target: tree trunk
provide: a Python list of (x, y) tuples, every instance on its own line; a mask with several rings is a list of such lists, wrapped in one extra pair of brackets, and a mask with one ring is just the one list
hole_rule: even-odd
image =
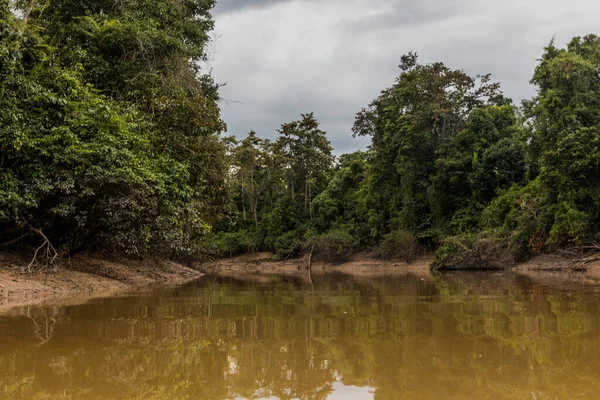
[(309, 216), (311, 220), (312, 218), (312, 206), (311, 191), (311, 187), (309, 183), (308, 188), (308, 198)]
[(310, 271), (312, 268), (312, 259), (315, 247), (315, 245), (313, 244), (310, 251), (308, 260), (307, 269), (308, 270)]
[(257, 216), (257, 202), (258, 204), (257, 198), (255, 193), (254, 178), (254, 169), (252, 169), (251, 172), (250, 182), (251, 184), (251, 197), (253, 216), (256, 227), (258, 225)]
[(305, 180), (304, 197), (304, 213), (307, 214), (308, 212), (308, 186), (309, 188), (308, 181), (308, 176)]
[(310, 251), (307, 268), (309, 281), (313, 291), (314, 291), (314, 285), (312, 279), (312, 260), (313, 254), (315, 247), (314, 243)]
[(255, 226), (258, 226), (257, 211), (257, 209), (258, 199), (255, 199), (254, 204), (254, 216)]
[(247, 221), (246, 214), (245, 200), (244, 185), (244, 180), (242, 175), (241, 193), (241, 197), (243, 213), (244, 222), (246, 222)]
[(35, 5), (35, 0), (30, 0), (27, 8), (24, 13), (23, 18), (24, 25), (27, 25), (31, 12), (32, 12)]

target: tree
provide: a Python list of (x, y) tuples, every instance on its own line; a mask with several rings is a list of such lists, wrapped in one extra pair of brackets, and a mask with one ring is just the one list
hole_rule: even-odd
[(246, 221), (246, 205), (249, 203), (255, 225), (258, 225), (258, 204), (259, 200), (257, 195), (256, 184), (257, 173), (261, 167), (261, 160), (264, 156), (261, 148), (262, 144), (262, 140), (256, 136), (256, 132), (250, 131), (245, 139), (244, 139), (235, 147), (233, 157), (233, 163), (241, 191), (241, 204), (244, 221)]
[(524, 102), (523, 109), (526, 119), (525, 127), (528, 137), (529, 182), (524, 186), (516, 185), (500, 196), (496, 197), (484, 211), (481, 220), (485, 231), (492, 233), (509, 242), (509, 247), (521, 258), (560, 246), (583, 245), (597, 240), (600, 226), (600, 175), (599, 171), (600, 139), (600, 82), (598, 78), (598, 66), (600, 62), (600, 39), (594, 35), (574, 38), (565, 49), (559, 49), (552, 42), (547, 46), (531, 81), (539, 89), (534, 99)]
[(0, 17), (0, 150), (0, 241), (33, 240), (31, 232), (43, 231), (54, 244), (72, 253), (90, 247), (123, 251), (141, 256), (150, 251), (175, 256), (198, 252), (198, 242), (226, 204), (224, 178), (227, 168), (224, 155), (225, 147), (219, 136), (224, 127), (219, 117), (217, 87), (208, 76), (201, 75), (197, 61), (204, 57), (203, 49), (213, 24), (209, 12), (213, 1), (190, 1), (181, 3), (134, 0), (122, 2), (52, 0), (43, 3), (32, 1), (15, 2), (16, 12), (11, 13), (4, 2)]
[(291, 193), (292, 198), (295, 198), (297, 189), (301, 188), (305, 215), (312, 216), (312, 200), (315, 196), (315, 192), (323, 188), (329, 172), (333, 165), (332, 149), (324, 131), (319, 128), (319, 124), (313, 113), (302, 114), (302, 119), (283, 124), (279, 130), (280, 136), (276, 143), (276, 151), (281, 157), (282, 164)]
[(550, 245), (573, 243), (581, 244), (594, 239), (594, 235), (600, 227), (600, 125), (600, 81), (597, 76), (600, 63), (600, 38), (594, 35), (574, 38), (565, 49), (557, 49), (553, 42), (547, 46), (531, 81), (538, 87), (538, 95), (526, 104), (528, 116), (532, 120), (531, 141), (537, 152), (532, 158), (539, 166), (539, 177), (548, 196), (549, 203), (544, 206), (553, 208), (553, 217), (546, 228)]
[(471, 113), (466, 127), (454, 136), (443, 150), (444, 154), (436, 160), (436, 172), (432, 177), (429, 195), (437, 220), (443, 221), (449, 228), (448, 232), (453, 234), (471, 232), (477, 228), (480, 213), (497, 195), (502, 193), (513, 185), (522, 183), (526, 177), (525, 142), (525, 135), (518, 123), (513, 105), (479, 107)]
[(479, 107), (504, 102), (497, 83), (491, 83), (489, 75), (471, 77), (459, 70), (453, 70), (440, 63), (420, 65), (416, 54), (410, 53), (401, 58), (401, 73), (394, 85), (386, 89), (368, 107), (357, 114), (353, 130), (356, 135), (368, 135), (372, 137), (371, 149), (373, 153), (371, 188), (375, 208), (380, 211), (372, 229), (380, 235), (395, 229), (409, 230), (423, 238), (432, 238), (441, 234), (445, 230), (444, 222), (440, 215), (436, 197), (427, 195), (431, 192), (431, 182), (436, 173), (436, 161), (446, 154), (449, 145), (457, 134), (466, 127), (470, 114)]
[[(281, 136), (274, 142), (258, 138), (254, 131), (250, 131), (246, 137), (239, 142), (234, 140), (230, 153), (231, 167), (230, 166), (231, 199), (238, 209), (238, 214), (225, 223), (220, 223), (216, 240), (223, 243), (224, 253), (235, 253), (246, 248), (245, 244), (251, 243), (251, 251), (260, 248), (274, 250), (279, 256), (286, 257), (297, 254), (314, 234), (315, 217), (313, 211), (313, 201), (327, 186), (334, 160), (326, 133), (320, 129), (316, 117), (311, 113), (302, 115), (301, 120), (284, 123), (279, 131)], [(248, 209), (252, 214), (253, 227), (248, 225)]]
[(367, 243), (372, 239), (368, 221), (369, 215), (368, 202), (370, 194), (366, 191), (369, 187), (367, 179), (370, 173), (369, 153), (358, 151), (358, 152), (341, 155), (326, 189), (317, 196), (314, 201), (315, 220), (314, 225), (321, 232), (326, 232), (332, 229), (346, 229), (353, 235)]

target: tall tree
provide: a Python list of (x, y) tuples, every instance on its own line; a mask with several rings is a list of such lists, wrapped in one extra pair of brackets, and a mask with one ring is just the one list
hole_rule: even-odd
[(538, 87), (538, 94), (533, 100), (525, 104), (528, 115), (532, 121), (531, 140), (534, 151), (533, 160), (539, 167), (539, 177), (548, 194), (547, 207), (554, 207), (552, 220), (548, 222), (548, 239), (550, 244), (583, 243), (594, 239), (594, 235), (600, 228), (600, 80), (598, 76), (600, 65), (600, 37), (593, 35), (574, 38), (565, 49), (558, 49), (553, 42), (548, 45), (531, 81)]
[(193, 200), (207, 220), (220, 213), (226, 198), (226, 191), (223, 183), (227, 168), (224, 155), (225, 150), (218, 136), (225, 130), (218, 104), (218, 85), (200, 69), (201, 61), (206, 59), (205, 47), (214, 24), (210, 11), (215, 4), (215, 0), (192, 0), (180, 2), (147, 0), (111, 1), (50, 0), (44, 3), (31, 2), (35, 5), (31, 14), (46, 31), (56, 44), (63, 64), (82, 67), (83, 76), (103, 94), (140, 111), (140, 123), (145, 123), (153, 135), (152, 140), (156, 149), (187, 165), (189, 170), (188, 183), (194, 190)]
[(276, 151), (281, 155), (292, 197), (295, 198), (297, 190), (302, 190), (304, 209), (305, 215), (312, 215), (312, 200), (315, 195), (315, 190), (323, 190), (327, 176), (333, 166), (334, 158), (332, 154), (332, 149), (324, 131), (319, 128), (319, 124), (313, 113), (301, 114), (302, 119), (283, 124), (279, 130), (280, 136), (276, 143)]
[(234, 151), (234, 165), (236, 166), (238, 179), (240, 183), (242, 212), (244, 220), (246, 222), (246, 205), (249, 203), (254, 223), (258, 226), (258, 204), (259, 200), (257, 195), (256, 186), (256, 180), (261, 164), (263, 156), (261, 147), (262, 145), (262, 140), (256, 136), (256, 132), (250, 131), (246, 137), (238, 145)]

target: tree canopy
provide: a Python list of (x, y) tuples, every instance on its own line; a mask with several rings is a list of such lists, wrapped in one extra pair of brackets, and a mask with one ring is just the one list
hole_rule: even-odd
[(0, 222), (2, 242), (28, 237), (30, 232), (43, 231), (55, 245), (70, 253), (93, 246), (142, 256), (149, 252), (184, 255), (198, 251), (198, 243), (225, 202), (225, 147), (218, 137), (225, 127), (220, 119), (216, 86), (209, 77), (201, 75), (197, 61), (202, 59), (212, 22), (209, 11), (213, 1), (165, 2), (129, 1), (117, 3), (52, 0), (46, 2), (14, 2), (12, 11), (5, 1), (0, 18), (0, 150)]

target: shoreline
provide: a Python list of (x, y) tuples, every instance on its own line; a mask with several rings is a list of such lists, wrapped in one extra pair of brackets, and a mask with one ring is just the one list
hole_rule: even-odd
[(64, 305), (81, 303), (94, 298), (113, 296), (122, 293), (151, 288), (156, 285), (172, 285), (181, 284), (203, 277), (203, 273), (175, 262), (157, 259), (133, 260), (103, 255), (83, 255), (73, 258), (57, 269), (49, 269), (35, 273), (22, 273), (19, 265), (26, 265), (21, 257), (8, 253), (0, 253), (0, 314), (5, 313), (15, 308), (36, 305)]
[[(380, 277), (413, 274), (425, 279), (432, 279), (432, 273), (430, 268), (434, 255), (430, 254), (423, 255), (413, 262), (408, 264), (399, 260), (385, 260), (374, 257), (366, 252), (354, 256), (342, 263), (334, 264), (316, 261), (312, 264), (311, 273), (314, 275), (334, 272), (361, 277)], [(307, 275), (308, 256), (297, 259), (289, 260), (273, 260), (273, 253), (263, 252), (215, 260), (201, 264), (197, 267), (205, 274), (214, 274), (224, 276), (236, 276), (243, 275), (247, 276), (276, 275)], [(543, 274), (563, 274), (583, 276), (587, 279), (600, 282), (600, 260), (588, 263), (583, 268), (574, 260), (554, 253), (539, 255), (525, 262), (512, 266), (498, 269), (454, 270), (439, 271), (435, 273), (448, 274), (460, 272), (480, 272), (484, 271), (497, 273), (510, 272), (526, 275)]]
[[(46, 305), (65, 305), (78, 304), (94, 298), (108, 297), (134, 291), (147, 290), (157, 285), (176, 285), (192, 281), (205, 275), (264, 280), (273, 275), (282, 275), (309, 278), (306, 267), (308, 262), (307, 256), (298, 259), (284, 260), (273, 260), (273, 254), (267, 252), (250, 254), (200, 263), (191, 268), (175, 262), (158, 259), (134, 260), (106, 255), (85, 254), (74, 258), (58, 269), (43, 271), (39, 273), (21, 273), (18, 265), (25, 265), (22, 258), (13, 254), (0, 252), (0, 315), (20, 307)], [(410, 264), (397, 260), (382, 260), (365, 253), (356, 255), (345, 262), (337, 264), (325, 263), (317, 260), (312, 265), (311, 274), (339, 273), (361, 278), (382, 278), (388, 276), (414, 275), (424, 280), (432, 280), (434, 276), (429, 268), (434, 255), (426, 254)], [(587, 264), (584, 271), (574, 268), (572, 261), (556, 254), (541, 255), (514, 267), (490, 271), (498, 273), (511, 272), (531, 277), (558, 279), (562, 276), (569, 276), (600, 284), (600, 261)], [(451, 274), (461, 270), (443, 272)]]
[[(303, 274), (307, 271), (308, 255), (296, 259), (282, 260), (273, 260), (273, 254), (269, 252), (260, 252), (253, 254), (248, 254), (229, 258), (225, 258), (203, 263), (198, 266), (199, 270), (206, 274), (215, 274), (227, 276), (232, 274), (261, 275), (277, 274), (282, 275), (294, 275)], [(383, 260), (367, 254), (358, 254), (341, 263), (326, 263), (318, 260), (312, 261), (311, 273), (315, 275), (335, 272), (357, 276), (381, 276), (412, 273), (418, 275), (430, 275), (429, 265), (433, 259), (433, 255), (426, 255), (409, 264), (398, 260)]]

